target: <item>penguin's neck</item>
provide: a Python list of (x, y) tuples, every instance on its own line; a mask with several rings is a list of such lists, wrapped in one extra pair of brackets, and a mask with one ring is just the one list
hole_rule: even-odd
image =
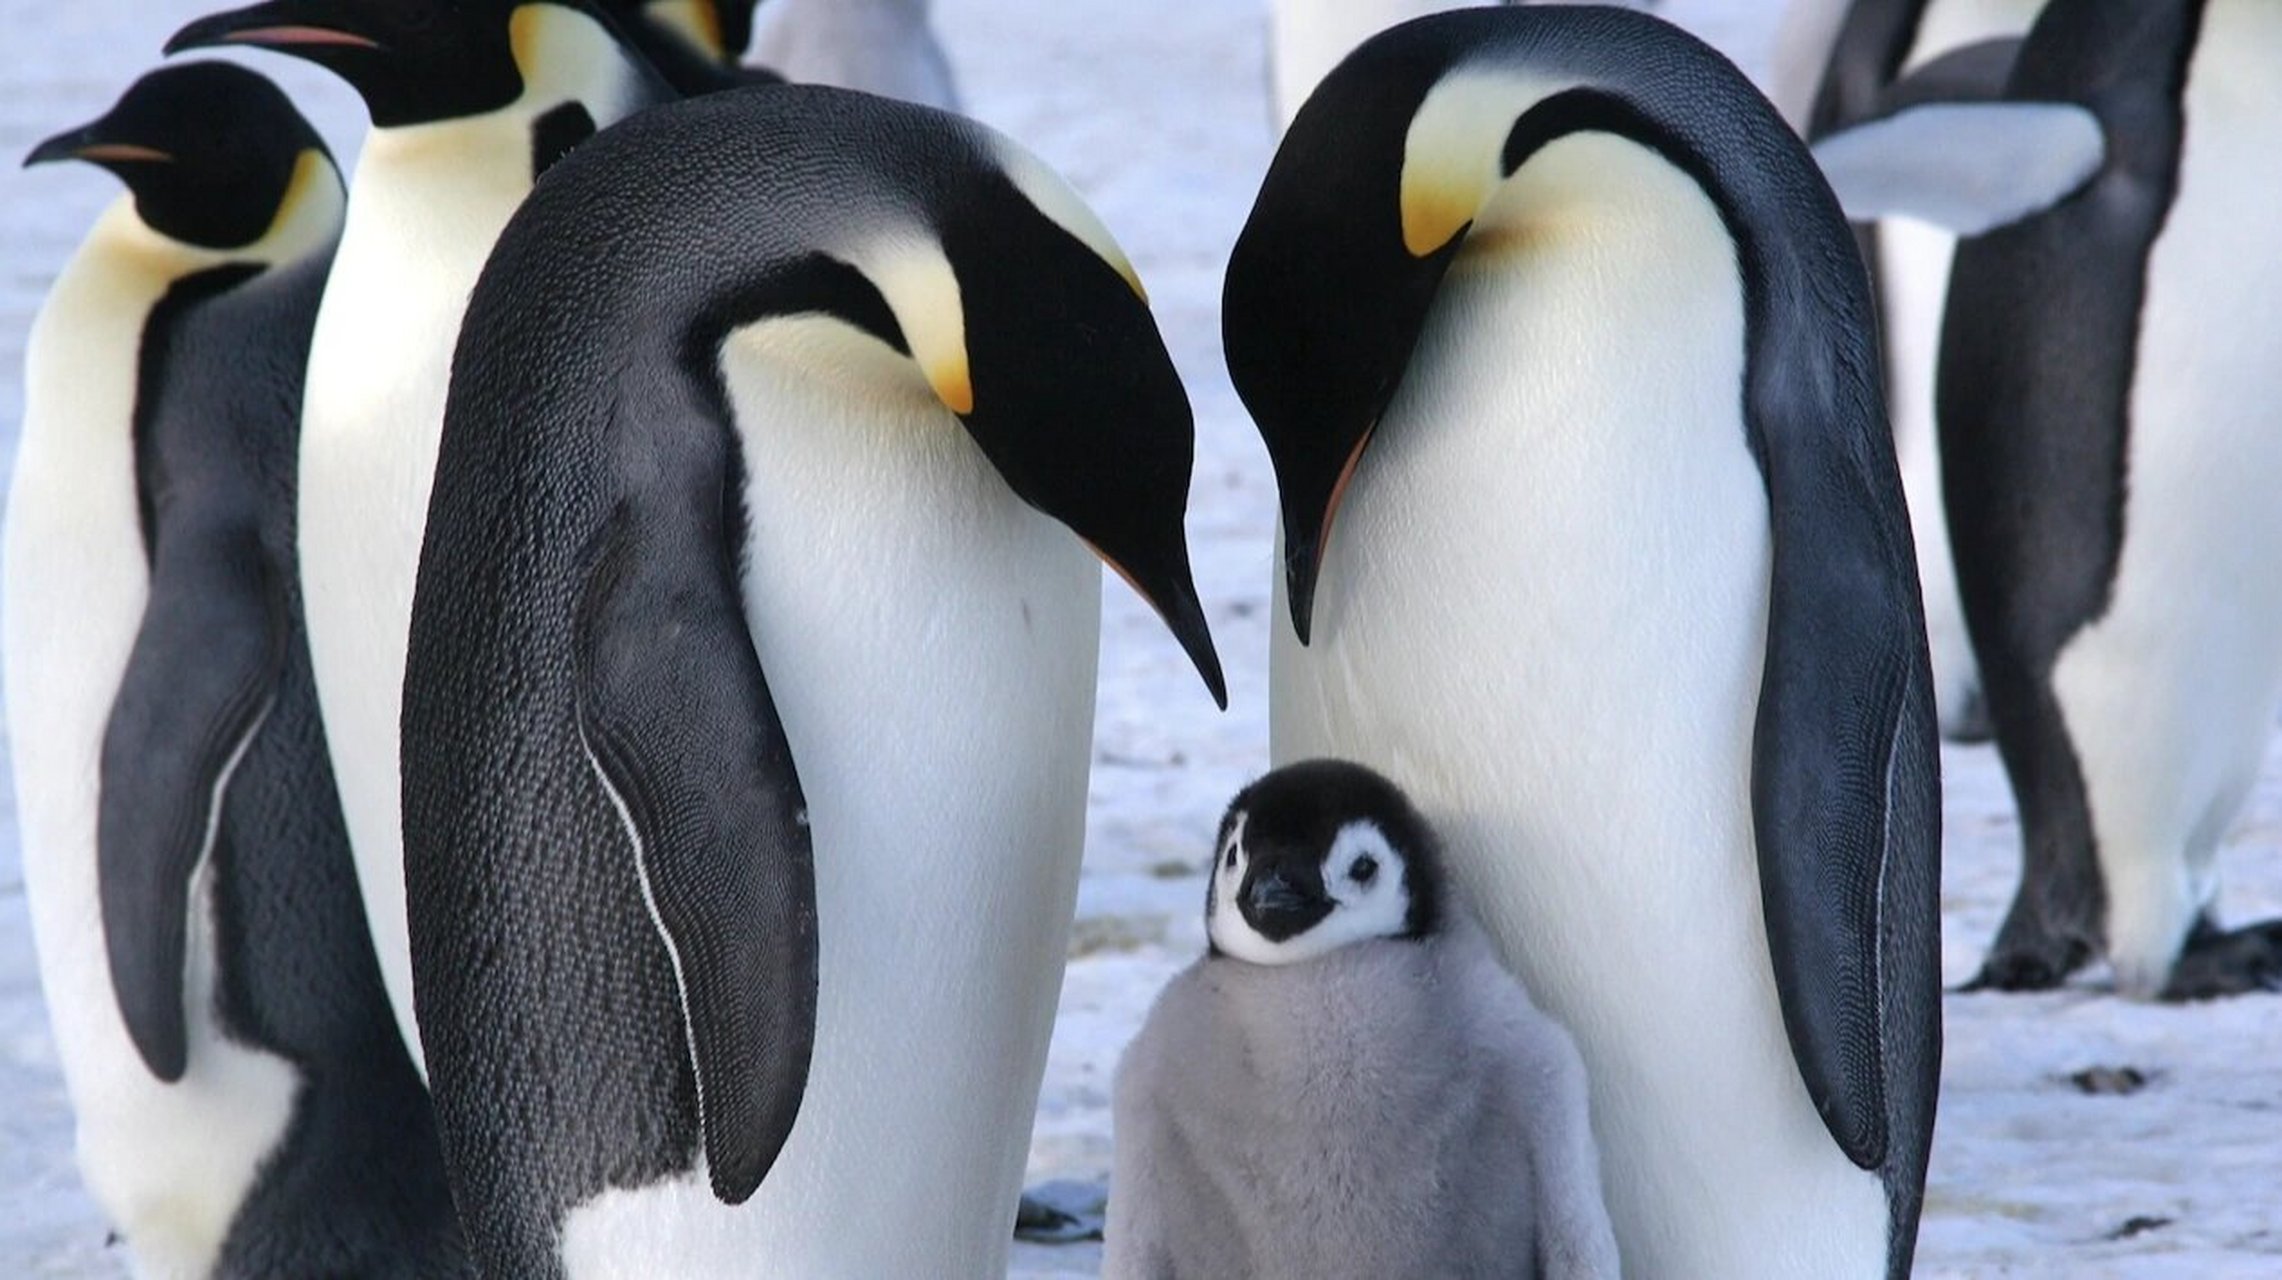
[(192, 245), (158, 233), (139, 217), (131, 194), (122, 194), (106, 209), (54, 284), (33, 327), (27, 351), (24, 450), (37, 453), (54, 443), (94, 466), (107, 465), (89, 456), (89, 449), (126, 459), (126, 477), (132, 478), (132, 421), (144, 327), (153, 309), (180, 280), (233, 261), (232, 254)]

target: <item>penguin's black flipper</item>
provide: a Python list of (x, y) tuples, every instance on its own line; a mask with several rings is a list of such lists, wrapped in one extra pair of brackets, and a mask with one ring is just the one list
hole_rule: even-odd
[(576, 632), (580, 732), (630, 830), (646, 904), (671, 953), (696, 1077), (703, 1141), (714, 1194), (727, 1204), (741, 1203), (756, 1190), (789, 1136), (805, 1089), (816, 1016), (818, 954), (811, 839), (792, 755), (746, 628), (734, 549), (744, 545), (734, 460), (719, 434), (629, 424), (627, 415), (656, 410), (654, 398), (635, 410), (621, 400), (615, 437), (674, 454), (671, 466), (631, 468), (581, 605)]
[[(1804, 387), (1795, 381), (1819, 343), (1809, 332), (1789, 331), (1796, 360), (1756, 359), (1747, 399), (1767, 487), (1774, 546), (1766, 650), (1756, 721), (1751, 792), (1764, 919), (1785, 1025), (1803, 1081), (1834, 1139), (1858, 1166), (1875, 1169), (1887, 1163), (1890, 1141), (1915, 1143), (1929, 1134), (1939, 1046), (1938, 934), (1939, 764), (1929, 660), (1904, 508), (1874, 377), (1864, 298), (1850, 300), (1848, 351)], [(1823, 231), (1837, 245), (1836, 223)]]
[(288, 624), (279, 578), (265, 559), (256, 528), (246, 525), (175, 533), (157, 549), (146, 610), (106, 727), (101, 757), (97, 836), (99, 896), (114, 993), (131, 1039), (153, 1075), (171, 1084), (186, 1070), (185, 948), (193, 875), (210, 850), (229, 773), (256, 733), (279, 680)]

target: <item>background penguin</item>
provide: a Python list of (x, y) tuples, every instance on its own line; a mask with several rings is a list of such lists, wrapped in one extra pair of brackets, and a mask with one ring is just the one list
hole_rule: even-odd
[(417, 598), (404, 706), (407, 870), (419, 1007), (456, 1191), (487, 1270), (524, 1275), (1002, 1276), (1066, 946), (1083, 840), (1099, 625), (1099, 552), (1163, 612), (1219, 699), (1224, 687), (1191, 579), (1182, 524), (1193, 449), (1189, 407), (1128, 264), (1094, 216), (1041, 163), (978, 125), (881, 97), (800, 85), (717, 94), (636, 116), (566, 159), (514, 218), (476, 289), (460, 341)]
[(2282, 927), (2223, 932), (2214, 925), (2215, 851), (2257, 775), (2282, 692), (2282, 562), (2282, 437), (2271, 421), (2282, 377), (2274, 298), (2282, 294), (2282, 253), (2273, 218), (2282, 190), (2272, 158), (2282, 143), (2282, 11), (2256, 0), (2169, 0), (2122, 6), (2054, 0), (2021, 49), (2009, 97), (2078, 104), (2105, 127), (2106, 157), (2088, 188), (2044, 214), (1959, 246), (1942, 340), (1939, 403), (1946, 491), (1965, 607), (2023, 822), (2024, 881), (1977, 983), (2023, 990), (2055, 985), (2105, 947), (2122, 989), (2135, 995), (2212, 996), (2282, 983)]
[(364, 99), (374, 120), (350, 188), (347, 224), (320, 309), (311, 354), (300, 453), (300, 554), (318, 691), (373, 937), (400, 1029), (420, 1062), (403, 907), (398, 732), (405, 635), (442, 417), (451, 346), (469, 291), (500, 229), (542, 171), (597, 129), (669, 93), (609, 22), (575, 0), (274, 0), (193, 23), (169, 41), (169, 52), (202, 45), (251, 45), (306, 58), (340, 74)]
[[(1954, 239), (1947, 231), (1913, 220), (1858, 227), (1858, 245), (1874, 275), (1885, 354), (1889, 404), (1923, 589), (1937, 704), (1945, 736), (1968, 741), (1985, 740), (1992, 733), (1957, 590), (1941, 489), (1939, 452), (1933, 412), (1934, 358)], [(1974, 77), (1946, 76), (1939, 91), (1944, 98), (2000, 96), (2019, 42), (2044, 0), (1855, 0), (1846, 13), (1807, 133), (1813, 140), (1893, 110), (1893, 83), (1907, 75), (1923, 92), (1928, 64), (1950, 57), (1950, 69)]]
[(1441, 14), (1379, 36), (1335, 70), (1293, 122), (1231, 259), (1222, 313), (1232, 378), (1263, 433), (1279, 482), (1290, 625), (1274, 629), (1271, 724), (1277, 760), (1344, 754), (1399, 776), (1445, 839), (1450, 867), (1511, 969), (1576, 1039), (1594, 1083), (1594, 1123), (1628, 1276), (1840, 1277), (1908, 1273), (1938, 1082), (1938, 757), (1908, 528), (1883, 410), (1867, 288), (1845, 221), (1800, 141), (1724, 58), (1656, 19), (1612, 9), (1524, 7)]
[(1211, 954), (1171, 980), (1120, 1063), (1116, 1081), (1115, 1159), (1104, 1276), (1534, 1276), (1557, 1280), (1615, 1280), (1617, 1248), (1602, 1197), (1583, 1065), (1567, 1033), (1531, 1003), (1468, 914), (1446, 891), (1432, 833), (1392, 782), (1346, 761), (1313, 761), (1277, 770), (1242, 791), (1221, 824), (1206, 910)]
[(960, 103), (953, 72), (929, 22), (929, 0), (771, 0), (758, 19), (754, 50), (758, 61), (792, 81), (851, 88), (946, 110), (958, 110)]
[(606, 7), (641, 54), (682, 94), (696, 94), (747, 83), (775, 83), (782, 77), (761, 68), (741, 66), (741, 60), (751, 42), (754, 0), (610, 0)]
[(106, 167), (128, 185), (60, 277), (31, 335), (24, 434), (9, 499), (5, 542), (6, 688), (29, 895), (46, 1001), (78, 1122), (78, 1156), (86, 1182), (145, 1275), (439, 1277), (465, 1271), (425, 1092), (398, 1041), (365, 928), (309, 674), (292, 554), (294, 440), (308, 338), (344, 206), (339, 176), (318, 137), (269, 81), (232, 65), (190, 64), (143, 77), (104, 118), (41, 144), (29, 163), (79, 159)]

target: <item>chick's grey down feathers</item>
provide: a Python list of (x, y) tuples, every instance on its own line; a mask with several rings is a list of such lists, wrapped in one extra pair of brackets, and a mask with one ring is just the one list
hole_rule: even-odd
[(1477, 925), (1454, 917), (1445, 932), (1422, 941), (1387, 939), (1358, 943), (1301, 965), (1263, 966), (1228, 958), (1204, 958), (1169, 983), (1119, 1067), (1114, 1104), (1116, 1146), (1104, 1273), (1108, 1280), (1331, 1280), (1336, 1277), (1614, 1277), (1618, 1272), (1614, 1234), (1602, 1201), (1582, 1061), (1568, 1036), (1499, 965)]

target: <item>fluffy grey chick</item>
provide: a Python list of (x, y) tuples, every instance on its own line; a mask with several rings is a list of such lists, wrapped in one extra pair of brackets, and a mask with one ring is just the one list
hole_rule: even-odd
[(1485, 936), (1446, 891), (1433, 835), (1396, 785), (1359, 765), (1325, 759), (1272, 771), (1237, 795), (1222, 823), (1206, 906), (1210, 953), (1169, 983), (1120, 1064), (1114, 1097), (1115, 1147), (1104, 1280), (1338, 1280), (1344, 1278), (1616, 1277), (1618, 1252), (1602, 1198), (1582, 1062), (1569, 1037), (1498, 963)]

